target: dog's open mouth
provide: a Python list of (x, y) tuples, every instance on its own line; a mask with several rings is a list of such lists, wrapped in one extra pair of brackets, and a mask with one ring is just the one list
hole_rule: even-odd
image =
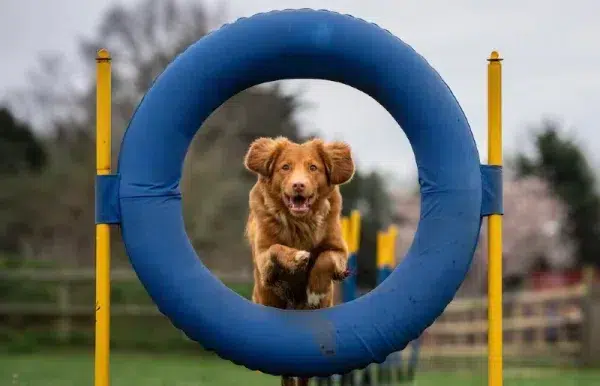
[(303, 214), (309, 211), (314, 196), (307, 197), (302, 195), (297, 195), (291, 196), (285, 195), (284, 199), (285, 203), (290, 211), (297, 214)]

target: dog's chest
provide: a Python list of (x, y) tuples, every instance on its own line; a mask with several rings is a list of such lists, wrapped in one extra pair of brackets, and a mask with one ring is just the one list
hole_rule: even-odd
[(284, 215), (280, 215), (277, 220), (278, 224), (278, 236), (281, 244), (294, 248), (302, 250), (310, 250), (316, 246), (325, 238), (326, 232), (326, 226), (323, 216), (315, 216), (315, 218), (305, 221), (290, 219)]

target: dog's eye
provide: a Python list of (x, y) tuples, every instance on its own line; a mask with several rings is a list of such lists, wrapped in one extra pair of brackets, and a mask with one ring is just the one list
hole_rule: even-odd
[(289, 164), (285, 164), (282, 166), (282, 170), (286, 171), (290, 170), (290, 166)]
[(314, 165), (310, 165), (310, 171), (317, 171), (317, 169), (318, 169), (316, 165), (312, 164)]

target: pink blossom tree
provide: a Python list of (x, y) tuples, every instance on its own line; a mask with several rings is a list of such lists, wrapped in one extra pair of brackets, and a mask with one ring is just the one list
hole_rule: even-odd
[[(503, 250), (503, 260), (504, 276), (523, 277), (533, 270), (535, 263), (542, 261), (553, 270), (570, 267), (574, 263), (573, 254), (573, 243), (563, 236), (562, 228), (565, 223), (565, 207), (551, 192), (544, 181), (536, 177), (528, 177), (521, 179), (509, 179), (504, 182)], [(395, 195), (398, 232), (396, 252), (399, 263), (411, 245), (420, 215), (420, 194), (405, 194), (399, 193)], [(462, 290), (469, 293), (485, 291), (487, 268), (486, 250), (487, 246), (487, 233), (484, 221), (479, 242), (471, 269)]]

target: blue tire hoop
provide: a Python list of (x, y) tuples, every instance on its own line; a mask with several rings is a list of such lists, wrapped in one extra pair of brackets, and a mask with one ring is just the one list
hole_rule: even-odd
[[(270, 12), (239, 20), (204, 37), (176, 58), (157, 79), (140, 104), (131, 121), (122, 144), (119, 163), (117, 203), (125, 246), (135, 271), (161, 312), (189, 337), (225, 359), (265, 373), (306, 377), (339, 374), (384, 361), (389, 354), (403, 349), (437, 318), (452, 299), (468, 271), (477, 242), (482, 218), (482, 176), (478, 153), (467, 119), (447, 85), (425, 60), (409, 46), (378, 26), (350, 16), (329, 12), (302, 9)], [(421, 219), (412, 245), (405, 259), (375, 290), (356, 300), (328, 309), (312, 311), (280, 310), (254, 304), (236, 294), (209, 272), (199, 259), (185, 232), (179, 186), (185, 155), (195, 133), (211, 112), (232, 96), (249, 87), (266, 82), (293, 78), (330, 80), (348, 85), (368, 94), (386, 108), (404, 130), (415, 153), (421, 190)]]

